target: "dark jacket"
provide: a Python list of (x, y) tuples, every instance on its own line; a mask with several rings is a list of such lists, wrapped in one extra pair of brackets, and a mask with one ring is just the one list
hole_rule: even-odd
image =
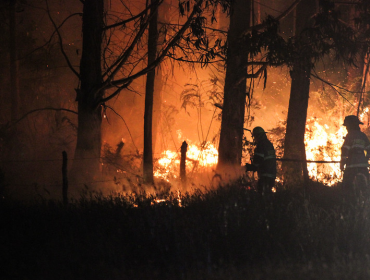
[[(370, 155), (370, 144), (369, 140), (365, 134), (359, 130), (350, 130), (346, 136), (343, 144), (341, 148), (341, 159), (342, 163), (346, 165), (346, 170), (347, 168), (362, 167), (368, 167), (368, 158)], [(366, 155), (365, 153), (366, 150)]]
[(276, 157), (275, 150), (271, 142), (266, 138), (268, 137), (264, 137), (258, 141), (256, 147), (254, 151), (254, 155), (251, 164), (246, 166), (247, 170), (253, 171), (257, 171), (259, 178), (266, 177), (276, 179)]

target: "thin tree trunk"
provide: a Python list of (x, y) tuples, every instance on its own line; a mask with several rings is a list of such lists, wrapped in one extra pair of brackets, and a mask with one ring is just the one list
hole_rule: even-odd
[[(248, 54), (244, 49), (240, 41), (240, 36), (244, 30), (250, 26), (251, 0), (236, 0), (231, 2), (231, 7), (230, 24), (228, 34), (228, 45), (226, 65), (226, 73), (224, 91), (224, 102), (223, 106), (221, 128), (219, 148), (218, 171), (227, 171), (228, 167), (232, 167), (241, 166), (242, 148), (243, 130), (245, 109), (246, 89), (246, 80), (242, 79), (240, 70), (246, 62), (248, 58)], [(243, 82), (238, 83), (241, 79)]]
[(83, 40), (82, 55), (80, 65), (81, 87), (77, 92), (78, 112), (78, 120), (77, 143), (75, 155), (74, 170), (74, 175), (81, 175), (87, 178), (92, 178), (98, 174), (100, 167), (101, 137), (101, 124), (102, 122), (100, 100), (104, 92), (98, 89), (102, 82), (101, 55), (102, 36), (103, 32), (104, 0), (90, 0), (84, 2), (83, 15), (83, 26), (82, 30), (83, 36)]
[(9, 0), (9, 42), (10, 64), (10, 91), (11, 99), (10, 97), (11, 103), (11, 120), (15, 120), (18, 119), (19, 113), (19, 82), (18, 71), (17, 48), (17, 42), (16, 38), (17, 33), (16, 24), (16, 0)]
[[(144, 140), (143, 169), (144, 181), (149, 184), (153, 184), (153, 145), (152, 138), (153, 110), (154, 83), (155, 79), (155, 69), (152, 69), (147, 75), (145, 101), (144, 126)], [(148, 64), (150, 64), (155, 60), (156, 56), (157, 42), (158, 38), (157, 25), (157, 20), (158, 14), (156, 9), (153, 14), (151, 9), (151, 19), (149, 25), (148, 52)], [(157, 0), (151, 0), (151, 4), (157, 2)]]

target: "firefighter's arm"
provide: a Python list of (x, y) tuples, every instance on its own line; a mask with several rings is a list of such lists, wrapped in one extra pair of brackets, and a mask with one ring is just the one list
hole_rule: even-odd
[(263, 151), (261, 151), (261, 148), (257, 146), (255, 150), (254, 151), (253, 159), (251, 164), (246, 164), (246, 171), (257, 171), (259, 166), (263, 163), (264, 157)]

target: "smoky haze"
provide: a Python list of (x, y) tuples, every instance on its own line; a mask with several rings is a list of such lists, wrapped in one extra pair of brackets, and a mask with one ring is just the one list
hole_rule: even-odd
[[(2, 38), (0, 58), (3, 74), (0, 78), (2, 99), (0, 117), (1, 157), (2, 185), (7, 196), (25, 199), (44, 198), (61, 198), (62, 174), (62, 151), (66, 151), (69, 159), (68, 164), (71, 168), (76, 142), (77, 115), (71, 111), (77, 112), (76, 94), (75, 90), (79, 85), (78, 79), (69, 69), (60, 50), (58, 37), (46, 11), (45, 1), (35, 0), (18, 4), (16, 14), (19, 90), (19, 112), (16, 125), (11, 118), (10, 106), (11, 102), (9, 78), (9, 52), (7, 37)], [(198, 63), (192, 64), (167, 59), (157, 68), (154, 128), (154, 158), (159, 159), (166, 150), (178, 153), (183, 141), (199, 146), (207, 141), (217, 148), (220, 125), (220, 111), (215, 95), (223, 95), (224, 66), (222, 62), (215, 66), (203, 68)], [(134, 190), (140, 184), (134, 181), (141, 176), (143, 141), (145, 84), (146, 80), (144, 76), (135, 80), (129, 87), (107, 103), (107, 108), (103, 112), (102, 139), (102, 156), (108, 156), (102, 163), (103, 179), (98, 182), (70, 185), (71, 193), (77, 195), (86, 188), (98, 189), (106, 193)], [(283, 67), (269, 68), (265, 88), (263, 79), (254, 81), (253, 97), (248, 115), (254, 117), (245, 123), (245, 128), (251, 129), (255, 126), (261, 126), (268, 131), (284, 123), (287, 115), (290, 89), (289, 69)], [(311, 94), (308, 117), (322, 120), (332, 127), (338, 128), (342, 116), (354, 109), (326, 85), (313, 79), (311, 83)], [(60, 29), (64, 50), (76, 71), (81, 58), (82, 40), (81, 15), (74, 15)], [(82, 3), (74, 0), (49, 1), (50, 15), (58, 26), (71, 14), (82, 13)], [(317, 66), (316, 71), (333, 83), (345, 84), (347, 70), (344, 66), (333, 64), (330, 57)], [(277, 16), (294, 1), (265, 1), (255, 6), (255, 24), (259, 23), (268, 15)], [(176, 0), (167, 0), (159, 12), (159, 22), (176, 24), (179, 20)], [(129, 40), (130, 32), (123, 29), (109, 38), (112, 48), (106, 53), (108, 61), (118, 55), (118, 45)], [(106, 1), (108, 24), (114, 22), (118, 16), (122, 16), (120, 1)], [(294, 32), (291, 28), (294, 17), (292, 12), (280, 24), (281, 33), (290, 37)], [(5, 35), (10, 33), (7, 23), (9, 19), (8, 5), (2, 4), (1, 30)], [(125, 1), (132, 14), (138, 14), (145, 6), (145, 1)], [(212, 168), (201, 179), (193, 178), (192, 185), (212, 183)], [(227, 31), (228, 21), (220, 10), (215, 27)], [(343, 103), (341, 112), (332, 109), (338, 100)], [(33, 112), (22, 118), (28, 112), (44, 108), (48, 109)], [(119, 162), (113, 155), (119, 150)], [(143, 42), (143, 50), (137, 50), (138, 54), (146, 52)], [(147, 63), (144, 58), (138, 65)], [(162, 35), (161, 40), (165, 40), (166, 35)], [(247, 153), (244, 162), (250, 157)], [(190, 94), (193, 98), (185, 99)]]

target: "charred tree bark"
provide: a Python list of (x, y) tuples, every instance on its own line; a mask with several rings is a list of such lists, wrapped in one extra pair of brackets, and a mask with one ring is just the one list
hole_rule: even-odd
[[(143, 169), (144, 181), (149, 184), (153, 184), (153, 142), (152, 140), (153, 108), (154, 88), (155, 78), (155, 69), (150, 70), (147, 75), (145, 101), (144, 126), (144, 140)], [(148, 52), (148, 65), (154, 62), (156, 58), (157, 43), (158, 39), (157, 24), (157, 20), (158, 16), (157, 9), (154, 9), (154, 13), (152, 9), (150, 13), (151, 19), (149, 25)], [(157, 0), (150, 0), (153, 4), (157, 2)]]
[(84, 2), (83, 15), (83, 25), (82, 29), (83, 37), (82, 55), (80, 65), (80, 77), (81, 87), (77, 91), (78, 113), (78, 120), (77, 143), (75, 154), (74, 171), (74, 175), (85, 175), (90, 178), (96, 175), (100, 168), (101, 138), (101, 125), (102, 121), (101, 112), (101, 106), (99, 102), (105, 92), (99, 89), (102, 82), (101, 55), (102, 36), (104, 23), (103, 19), (104, 13), (104, 0), (90, 0)]
[(11, 107), (10, 105), (11, 111), (11, 120), (17, 120), (19, 115), (19, 82), (18, 71), (17, 48), (17, 43), (16, 36), (17, 38), (16, 21), (16, 0), (9, 0), (9, 42), (10, 64), (10, 83)]
[[(302, 160), (303, 164), (298, 164), (290, 162), (283, 162), (284, 183), (289, 187), (298, 186), (307, 181), (308, 175), (304, 139), (308, 105), (310, 84), (311, 62), (310, 57), (301, 57), (294, 64), (290, 74), (292, 79), (287, 121), (286, 133), (284, 145), (284, 159), (297, 159)], [(295, 26), (296, 34), (300, 34), (304, 28), (308, 26), (310, 17), (316, 12), (316, 5), (312, 5), (311, 0), (302, 0), (298, 5), (296, 9), (296, 17)], [(310, 39), (302, 36), (302, 40), (309, 42)]]
[[(219, 148), (218, 171), (226, 171), (228, 167), (240, 166), (242, 154), (242, 144), (246, 94), (246, 79), (243, 80), (241, 68), (245, 65), (248, 58), (248, 54), (240, 40), (241, 35), (244, 30), (250, 26), (251, 0), (236, 0), (231, 2), (230, 24), (228, 34), (228, 46), (226, 64), (226, 73), (224, 91), (224, 102), (223, 107)], [(243, 82), (237, 82), (241, 80)]]

